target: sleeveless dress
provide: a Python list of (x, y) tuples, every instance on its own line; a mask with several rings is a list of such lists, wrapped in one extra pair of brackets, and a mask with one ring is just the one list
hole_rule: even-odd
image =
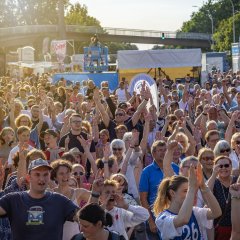
[[(64, 223), (63, 230), (63, 240), (71, 240), (71, 238), (77, 234), (81, 233), (80, 232), (80, 228), (78, 223), (77, 222), (73, 222), (67, 221)], [(76, 190), (73, 190), (73, 193), (71, 198), (72, 202), (74, 202), (78, 207), (78, 204), (76, 196)]]

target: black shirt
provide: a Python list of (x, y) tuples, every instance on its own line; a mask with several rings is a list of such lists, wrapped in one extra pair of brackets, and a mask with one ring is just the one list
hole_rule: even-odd
[[(80, 152), (84, 153), (84, 150), (80, 142), (77, 138), (78, 136), (82, 136), (83, 138), (87, 140), (87, 134), (83, 132), (82, 132), (78, 135), (73, 135), (71, 131), (65, 135), (60, 139), (59, 146), (61, 147), (65, 147), (65, 139), (66, 139), (68, 135), (70, 139), (69, 141), (68, 148), (68, 149), (72, 149), (72, 148), (76, 147), (78, 148)], [(93, 140), (91, 143), (90, 150), (90, 152), (95, 152), (95, 145)]]

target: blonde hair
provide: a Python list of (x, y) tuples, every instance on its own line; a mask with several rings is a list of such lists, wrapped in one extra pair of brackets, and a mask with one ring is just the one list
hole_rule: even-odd
[(27, 127), (31, 128), (32, 126), (32, 122), (30, 117), (26, 114), (20, 114), (15, 120), (15, 124), (17, 128), (21, 126), (20, 123), (21, 119), (25, 117), (26, 119), (27, 117), (28, 122), (28, 126)]
[(238, 133), (234, 133), (232, 136), (231, 141), (231, 148), (234, 149), (235, 149), (235, 145), (236, 139), (240, 137), (240, 132), (236, 132)]
[(217, 164), (219, 160), (223, 159), (227, 159), (228, 160), (230, 165), (232, 165), (232, 160), (227, 156), (221, 155), (217, 157), (214, 159), (214, 165), (216, 165)]
[(188, 181), (189, 180), (185, 177), (181, 176), (176, 176), (176, 175), (169, 178), (165, 178), (161, 183), (158, 188), (157, 197), (154, 203), (153, 207), (153, 211), (155, 215), (156, 216), (160, 214), (161, 212), (169, 207), (171, 200), (171, 196), (169, 192), (170, 190), (177, 191), (177, 190), (183, 183), (187, 183)]
[(214, 157), (214, 152), (209, 148), (203, 147), (205, 148), (201, 148), (199, 151), (198, 156), (198, 160), (201, 162), (202, 155), (205, 153), (211, 153)]
[(189, 140), (186, 134), (185, 134), (181, 132), (177, 134), (175, 139), (178, 141), (177, 139), (180, 137), (181, 138), (184, 140), (184, 144), (186, 144), (184, 146), (180, 143), (182, 145), (183, 149), (183, 153), (186, 153), (189, 147)]

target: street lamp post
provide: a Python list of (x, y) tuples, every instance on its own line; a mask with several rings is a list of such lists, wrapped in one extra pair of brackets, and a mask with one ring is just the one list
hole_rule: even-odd
[[(214, 22), (212, 14), (208, 11), (206, 12), (208, 12), (208, 16), (211, 21), (211, 25), (212, 39), (212, 47), (214, 47), (214, 42), (213, 38), (214, 30)], [(191, 7), (198, 8), (198, 6), (197, 6), (193, 6)]]
[(233, 43), (237, 42), (236, 41), (235, 36), (235, 10), (234, 5), (232, 0), (228, 0), (231, 2), (232, 10), (233, 25)]

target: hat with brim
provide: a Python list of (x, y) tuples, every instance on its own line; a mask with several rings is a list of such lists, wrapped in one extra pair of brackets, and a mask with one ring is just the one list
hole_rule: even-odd
[(31, 171), (41, 167), (45, 167), (49, 169), (50, 170), (52, 170), (52, 168), (47, 161), (40, 158), (39, 157), (38, 159), (31, 161), (28, 167), (28, 173), (32, 172)]
[(81, 154), (81, 153), (77, 147), (75, 147), (71, 149), (70, 148), (69, 153), (74, 155), (77, 154)]
[(43, 139), (46, 134), (52, 135), (52, 136), (56, 138), (57, 136), (58, 138), (58, 135), (55, 131), (51, 129), (47, 129), (47, 130), (40, 133), (40, 138)]

